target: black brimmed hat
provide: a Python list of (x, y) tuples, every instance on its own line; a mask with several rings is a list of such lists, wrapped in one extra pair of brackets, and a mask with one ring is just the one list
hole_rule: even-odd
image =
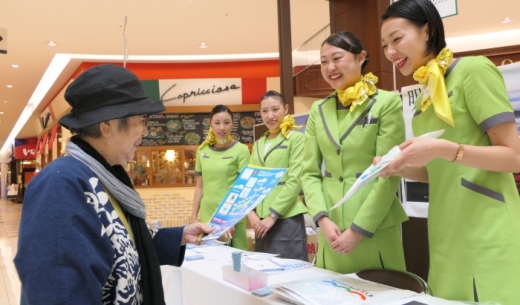
[(71, 112), (64, 116), (59, 121), (60, 124), (69, 129), (78, 129), (113, 119), (121, 118), (138, 115), (145, 115), (152, 114), (164, 111), (165, 107), (162, 101), (155, 101), (147, 96), (138, 77), (130, 71), (123, 67), (114, 65), (105, 65), (96, 66), (89, 69), (80, 74), (74, 81), (70, 83), (65, 92), (65, 99), (72, 107)]

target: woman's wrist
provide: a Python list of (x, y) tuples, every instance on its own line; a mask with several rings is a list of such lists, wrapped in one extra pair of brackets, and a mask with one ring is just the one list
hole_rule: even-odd
[(460, 145), (457, 143), (446, 140), (439, 140), (440, 145), (439, 146), (438, 153), (438, 157), (439, 157), (451, 162), (455, 160), (458, 154)]

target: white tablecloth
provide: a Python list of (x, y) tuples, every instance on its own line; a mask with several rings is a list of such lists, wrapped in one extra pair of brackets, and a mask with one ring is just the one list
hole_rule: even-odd
[[(264, 297), (258, 297), (245, 290), (223, 280), (222, 266), (229, 264), (223, 262), (219, 259), (214, 259), (211, 257), (217, 257), (222, 258), (215, 252), (204, 254), (205, 258), (200, 260), (187, 261), (179, 268), (168, 266), (161, 266), (166, 305), (199, 305), (203, 304), (220, 305), (242, 305), (246, 304), (257, 305), (271, 304), (286, 305), (291, 303), (284, 301), (274, 294)], [(270, 275), (268, 277), (268, 285), (272, 285), (287, 282), (308, 278), (338, 274), (334, 272), (319, 268), (314, 267), (305, 269)], [(460, 304), (457, 302), (452, 302), (418, 294), (417, 296), (386, 304), (387, 305), (403, 305), (413, 301), (421, 302), (430, 305), (445, 305)]]

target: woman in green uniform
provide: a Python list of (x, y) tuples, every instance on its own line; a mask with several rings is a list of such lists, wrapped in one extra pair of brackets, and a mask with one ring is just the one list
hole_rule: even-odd
[(423, 85), (423, 93), (416, 101), (416, 111), (412, 122), (414, 135), (445, 129), (439, 140), (420, 137), (411, 138), (401, 145), (402, 153), (382, 173), (383, 177), (392, 174), (423, 182), (429, 182), (429, 197), (428, 228), (430, 252), (429, 283), (434, 295), (447, 299), (486, 302), (494, 301), (504, 305), (520, 305), (520, 200), (512, 172), (520, 172), (520, 143), (513, 110), (508, 98), (503, 78), (492, 62), (482, 56), (452, 59), (452, 53), (446, 46), (442, 21), (434, 5), (429, 0), (401, 0), (391, 5), (382, 17), (383, 22), (381, 32), (383, 49), (387, 58), (396, 65), (403, 75), (411, 75)]
[[(235, 181), (238, 175), (241, 171), (249, 162), (250, 157), (249, 150), (247, 146), (231, 138), (230, 134), (233, 126), (233, 115), (227, 106), (221, 105), (217, 105), (213, 109), (210, 115), (210, 127), (206, 139), (197, 150), (195, 171), (196, 179), (196, 183), (192, 215), (192, 222), (200, 221), (204, 223), (209, 222), (217, 208)], [(231, 245), (236, 248), (247, 250), (247, 241), (245, 220), (242, 220), (234, 226), (234, 235), (232, 239)], [(226, 232), (229, 238), (233, 232)], [(197, 218), (200, 213), (200, 218)]]
[(396, 177), (376, 179), (361, 189), (337, 209), (328, 210), (342, 198), (362, 172), (371, 165), (374, 156), (385, 154), (393, 147), (405, 139), (404, 120), (399, 95), (375, 88), (377, 78), (370, 73), (362, 75), (363, 69), (368, 62), (368, 53), (364, 51), (360, 41), (354, 34), (347, 32), (340, 32), (331, 35), (322, 44), (320, 53), (322, 75), (335, 91), (329, 96), (316, 102), (312, 105), (305, 133), (306, 140), (304, 154), (302, 180), (305, 197), (309, 211), (320, 228), (317, 258), (317, 266), (343, 273), (348, 273), (367, 268), (381, 268), (405, 270), (405, 264), (399, 226), (407, 217), (396, 195), (400, 180)]
[(307, 210), (300, 198), (301, 184), (300, 178), (302, 169), (303, 149), (305, 139), (303, 134), (294, 130), (295, 126), (294, 120), (288, 112), (288, 108), (282, 95), (275, 91), (268, 91), (262, 97), (260, 103), (260, 111), (263, 122), (269, 130), (255, 142), (252, 152), (251, 164), (256, 165), (275, 168), (288, 168), (287, 173), (273, 190), (248, 216), (250, 222), (255, 231), (255, 251), (277, 254), (282, 258), (290, 258), (308, 261), (306, 234), (304, 216)]

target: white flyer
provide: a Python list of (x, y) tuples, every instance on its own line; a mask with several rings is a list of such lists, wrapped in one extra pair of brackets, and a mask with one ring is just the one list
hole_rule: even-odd
[[(354, 183), (344, 196), (342, 199), (341, 199), (332, 207), (328, 210), (332, 210), (340, 206), (350, 198), (354, 194), (360, 189), (366, 185), (374, 179), (379, 176), (379, 173), (395, 159), (399, 155), (401, 151), (398, 146), (394, 146), (387, 154), (383, 156), (381, 160), (378, 164), (369, 166)], [(444, 133), (444, 129), (424, 134), (421, 137), (437, 138)]]

